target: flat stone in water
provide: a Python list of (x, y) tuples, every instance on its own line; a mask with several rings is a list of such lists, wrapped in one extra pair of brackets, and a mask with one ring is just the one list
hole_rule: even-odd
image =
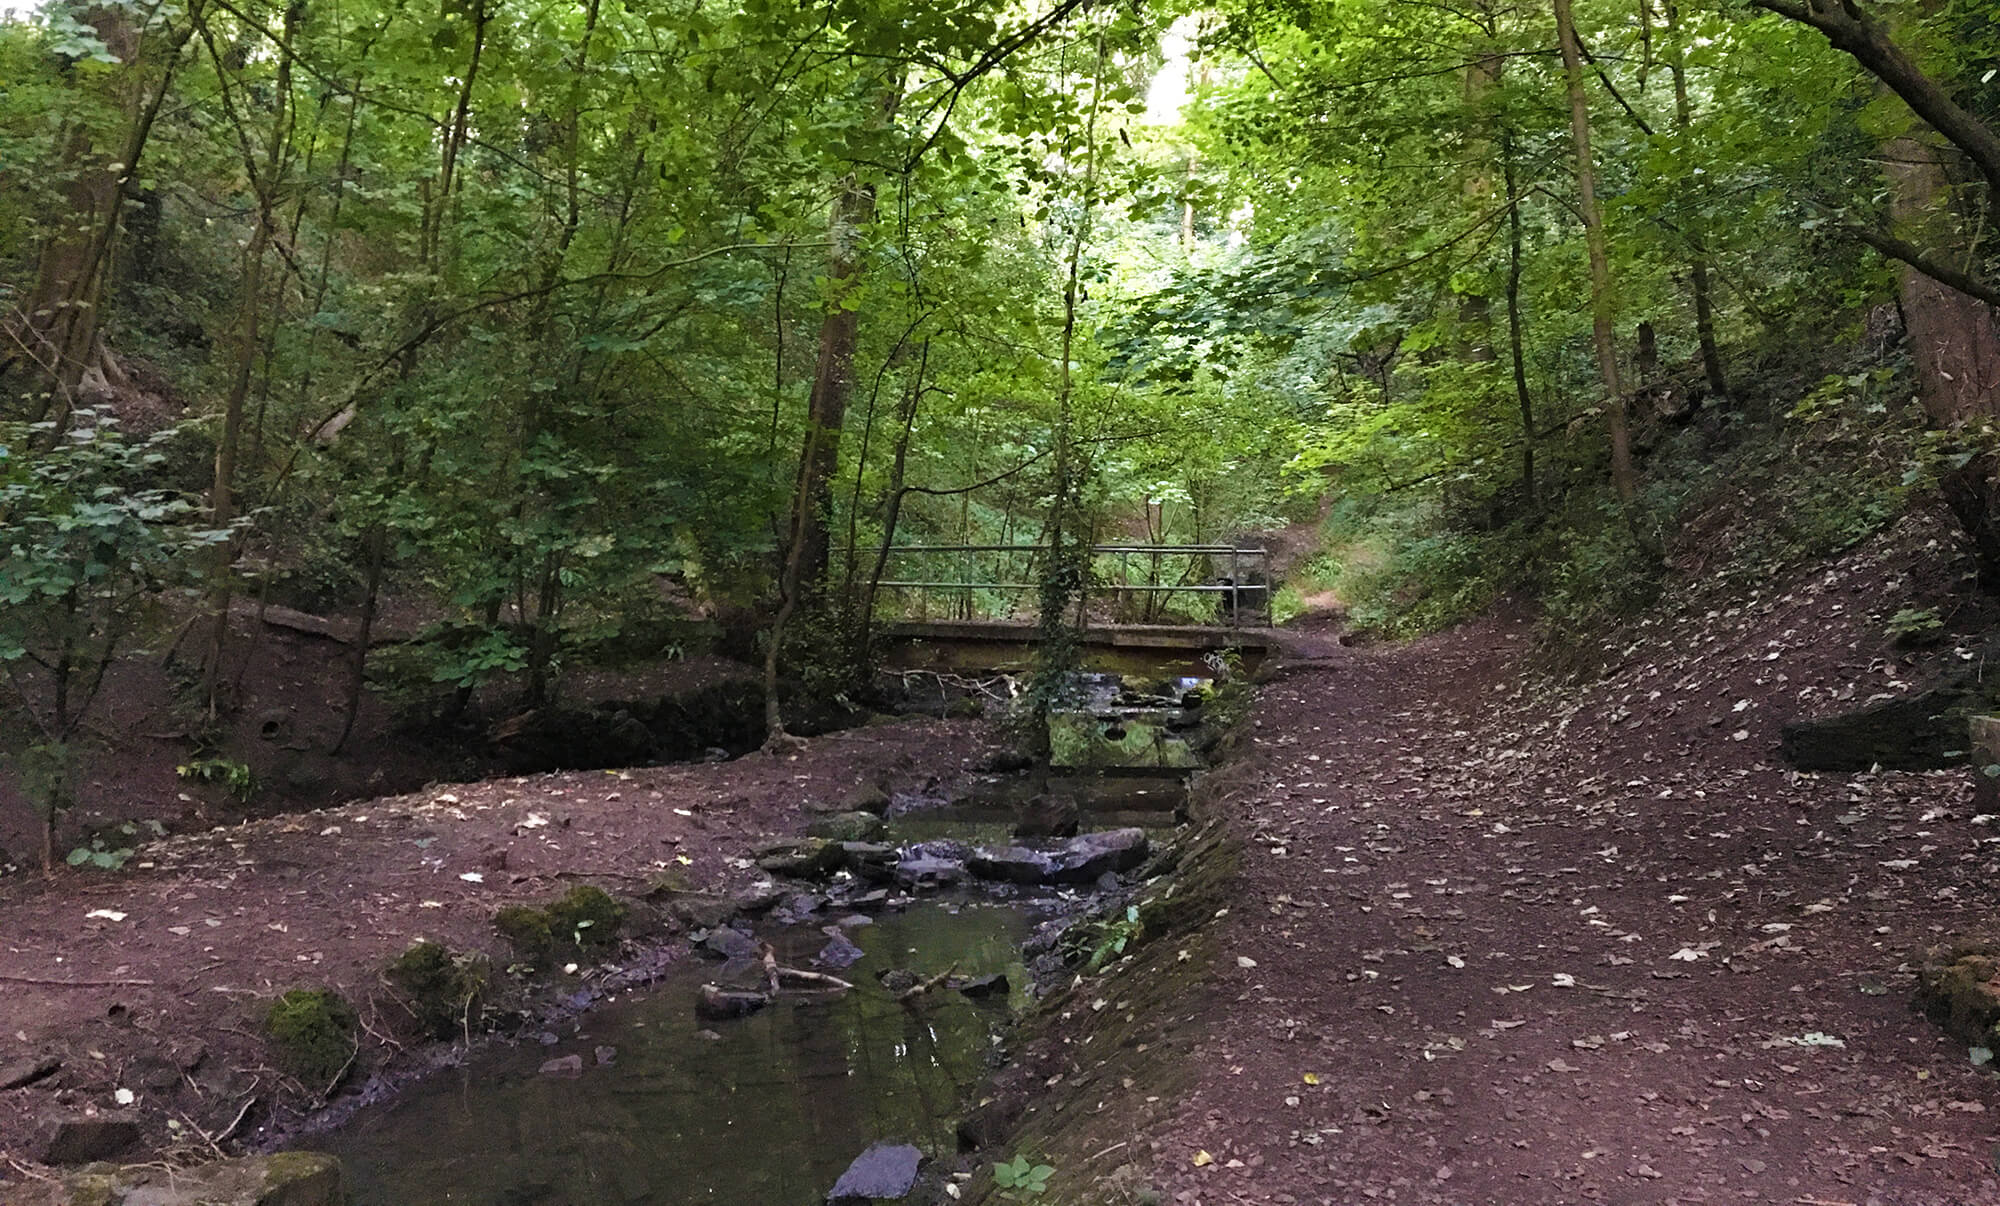
[(97, 1163), (58, 1182), (43, 1183), (25, 1198), (8, 1197), (9, 1206), (70, 1206), (77, 1202), (116, 1202), (126, 1206), (339, 1206), (347, 1200), (341, 1164), (331, 1156), (295, 1151), (217, 1161), (192, 1168), (171, 1168), (161, 1165), (115, 1166)]
[(836, 1183), (828, 1198), (830, 1206), (846, 1206), (874, 1201), (899, 1200), (907, 1196), (914, 1185), (923, 1155), (914, 1145), (885, 1143), (873, 1144), (857, 1157)]
[(915, 887), (941, 886), (958, 882), (964, 878), (965, 868), (959, 863), (933, 858), (916, 858), (903, 861), (897, 866), (897, 877), (899, 882)]
[(758, 957), (759, 949), (756, 939), (740, 930), (724, 926), (711, 930), (703, 939), (701, 945), (711, 954), (726, 959), (744, 959)]
[(1010, 847), (1004, 849), (980, 851), (967, 862), (967, 869), (978, 878), (1001, 882), (1028, 885), (1040, 884), (1048, 881), (1056, 869), (1056, 861), (1046, 854), (1020, 847)]
[(814, 961), (820, 965), (837, 970), (846, 968), (860, 961), (864, 956), (863, 950), (851, 941), (836, 927), (826, 927), (831, 940), (815, 957)]

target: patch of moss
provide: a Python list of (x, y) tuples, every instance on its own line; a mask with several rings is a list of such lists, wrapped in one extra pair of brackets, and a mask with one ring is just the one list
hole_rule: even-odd
[(330, 1089), (358, 1052), (359, 1018), (351, 1005), (337, 993), (328, 989), (299, 989), (286, 992), (273, 1003), (266, 1017), (266, 1029), (274, 1043), (279, 1066), (316, 1092)]
[(578, 885), (548, 906), (546, 911), (553, 936), (560, 942), (569, 942), (585, 953), (602, 950), (615, 944), (618, 932), (627, 915), (626, 907), (601, 889), (590, 885)]
[(494, 925), (512, 946), (518, 958), (539, 966), (548, 962), (560, 952), (573, 950), (583, 955), (598, 955), (615, 945), (620, 928), (628, 916), (628, 907), (601, 889), (588, 885), (579, 885), (542, 908), (520, 905), (505, 906), (494, 914)]
[(495, 912), (493, 921), (496, 928), (507, 940), (518, 958), (525, 962), (538, 965), (545, 963), (553, 956), (554, 938), (548, 914), (543, 910), (524, 905), (507, 905)]
[(385, 979), (401, 994), (420, 1031), (434, 1038), (447, 1039), (468, 1032), (479, 1025), (488, 970), (484, 959), (475, 955), (455, 956), (445, 945), (422, 939), (389, 963), (384, 972)]

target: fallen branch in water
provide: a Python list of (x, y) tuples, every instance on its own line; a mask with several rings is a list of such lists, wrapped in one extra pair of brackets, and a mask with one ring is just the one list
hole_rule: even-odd
[(786, 979), (821, 986), (830, 991), (848, 991), (854, 988), (853, 984), (838, 977), (782, 965), (777, 962), (774, 949), (769, 943), (762, 943), (761, 948), (762, 962), (771, 993), (775, 995), (781, 991), (781, 981)]
[(943, 972), (904, 991), (896, 999), (899, 1004), (907, 1004), (945, 984), (956, 972), (957, 965), (955, 962)]
[(838, 977), (806, 970), (781, 966), (776, 969), (780, 978), (820, 985), (835, 991), (847, 991), (855, 987), (852, 983)]

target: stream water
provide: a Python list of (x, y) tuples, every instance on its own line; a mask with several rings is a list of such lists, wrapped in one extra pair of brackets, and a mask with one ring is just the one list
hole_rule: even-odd
[[(524, 1044), (483, 1049), (464, 1065), (435, 1074), (313, 1144), (343, 1159), (351, 1177), (354, 1206), (814, 1206), (861, 1151), (878, 1141), (913, 1144), (936, 1158), (955, 1152), (954, 1122), (969, 1091), (988, 1077), (1012, 1007), (1024, 1004), (1030, 978), (1021, 947), (1039, 919), (1079, 907), (1075, 889), (969, 889), (962, 896), (923, 896), (864, 918), (844, 916), (837, 900), (807, 924), (758, 928), (784, 965), (808, 969), (837, 933), (861, 949), (859, 961), (836, 970), (856, 987), (842, 994), (786, 992), (750, 1016), (712, 1023), (695, 1017), (700, 986), (746, 970), (689, 958), (662, 980)], [(1014, 820), (1030, 797), (1053, 792), (1078, 800), (1085, 830), (1172, 825), (1186, 785), (1176, 765), (1154, 756), (1160, 740), (1144, 736), (1138, 762), (1092, 760), (1106, 772), (1069, 777), (983, 776), (964, 786), (957, 798), (892, 809), (888, 841), (902, 849), (941, 838), (958, 847), (1010, 845)], [(1151, 722), (1159, 733), (1179, 711), (1176, 698), (1120, 700), (1115, 679), (1099, 675), (1079, 733)], [(1008, 990), (976, 999), (944, 986), (906, 1007), (877, 977), (891, 971), (929, 978), (949, 971), (962, 978), (1004, 974)]]
[[(1033, 921), (1027, 908), (978, 900), (931, 900), (847, 931), (865, 957), (841, 973), (857, 990), (836, 996), (787, 995), (745, 1019), (706, 1024), (693, 1016), (695, 991), (716, 967), (692, 961), (643, 994), (593, 1010), (553, 1044), (492, 1049), (415, 1087), (313, 1145), (343, 1158), (352, 1177), (354, 1206), (466, 1203), (481, 1206), (682, 1206), (705, 1204), (804, 1206), (820, 1202), (848, 1163), (876, 1139), (909, 1142), (936, 1156), (953, 1151), (952, 1124), (963, 1092), (984, 1078), (1009, 1006), (1005, 995), (976, 1001), (952, 991), (931, 992), (916, 1009), (899, 1005), (875, 974), (895, 968), (933, 976), (954, 965), (961, 975), (1006, 974), (1017, 997), (1028, 980), (1019, 949)], [(810, 927), (774, 935), (783, 960), (805, 966), (827, 937)], [(581, 1074), (555, 1077), (539, 1072), (546, 1060), (579, 1054)]]

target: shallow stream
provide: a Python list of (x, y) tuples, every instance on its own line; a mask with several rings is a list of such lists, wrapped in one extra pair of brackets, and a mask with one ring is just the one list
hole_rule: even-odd
[[(834, 974), (855, 985), (848, 993), (785, 991), (749, 1017), (713, 1022), (697, 1019), (695, 1004), (704, 983), (753, 988), (762, 966), (748, 956), (725, 965), (690, 956), (662, 979), (519, 1045), (489, 1047), (372, 1108), (312, 1145), (342, 1158), (353, 1182), (353, 1206), (815, 1206), (862, 1151), (877, 1141), (913, 1144), (935, 1158), (955, 1153), (954, 1125), (969, 1092), (990, 1075), (1012, 1008), (1025, 1004), (1030, 981), (1021, 946), (1040, 920), (1083, 907), (1077, 889), (968, 886), (951, 896), (904, 895), (866, 917), (847, 912), (839, 892), (805, 923), (757, 927), (782, 965)], [(951, 800), (912, 798), (891, 809), (887, 841), (907, 851), (923, 841), (966, 847), (1010, 845), (1014, 820), (1030, 799), (1052, 792), (1077, 800), (1084, 830), (1171, 826), (1186, 790), (1181, 774), (1156, 768), (1070, 777), (980, 776)], [(900, 1004), (896, 988), (950, 972), (960, 979), (1003, 974), (1007, 988), (976, 998), (942, 985)], [(815, 963), (843, 946), (842, 938), (860, 948), (858, 962)], [(877, 978), (885, 971), (902, 976), (889, 988)]]
[[(858, 987), (840, 996), (785, 995), (749, 1018), (707, 1024), (694, 1016), (695, 991), (718, 967), (693, 959), (639, 995), (597, 1008), (564, 1030), (555, 1043), (488, 1049), (463, 1067), (445, 1070), (313, 1145), (343, 1158), (353, 1179), (354, 1206), (466, 1203), (481, 1206), (678, 1206), (696, 1204), (803, 1206), (818, 1203), (853, 1158), (876, 1139), (913, 1143), (936, 1157), (954, 1151), (953, 1125), (963, 1092), (985, 1078), (1009, 1006), (1005, 995), (977, 1001), (948, 989), (928, 993), (913, 1008), (899, 1005), (875, 974), (897, 968), (932, 977), (955, 965), (958, 975), (1006, 974), (1018, 997), (1028, 980), (1019, 948), (1033, 922), (1027, 907), (976, 900), (929, 900), (847, 931), (865, 958), (839, 973)], [(812, 926), (773, 935), (782, 961), (805, 968), (828, 937)], [(545, 1061), (580, 1055), (580, 1075), (541, 1074)]]

